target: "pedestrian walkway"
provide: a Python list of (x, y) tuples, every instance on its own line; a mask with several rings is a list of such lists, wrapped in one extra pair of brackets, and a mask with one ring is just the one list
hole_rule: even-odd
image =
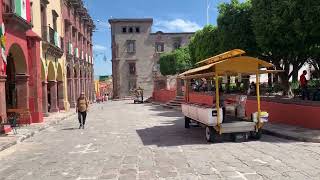
[(263, 127), (265, 133), (279, 137), (294, 140), (308, 142), (320, 143), (320, 130), (316, 130), (310, 129), (294, 126), (282, 124), (268, 123)]
[(54, 124), (58, 124), (59, 122), (68, 118), (73, 118), (76, 114), (74, 109), (71, 109), (71, 110), (67, 112), (63, 111), (57, 113), (53, 113), (48, 117), (44, 117), (44, 122), (42, 123), (28, 125), (24, 125), (19, 128), (17, 128), (17, 134), (13, 134), (13, 132), (9, 133), (8, 135), (2, 134), (0, 134), (0, 151), (4, 150), (31, 137), (35, 134), (49, 127)]

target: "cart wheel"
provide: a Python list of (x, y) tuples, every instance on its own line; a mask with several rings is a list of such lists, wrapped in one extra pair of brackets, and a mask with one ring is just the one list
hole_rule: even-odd
[(251, 132), (251, 136), (252, 138), (257, 140), (261, 139), (262, 135), (262, 131), (260, 128), (257, 133), (256, 131)]
[(190, 117), (189, 119), (186, 115), (185, 117), (185, 128), (190, 128)]
[(206, 129), (206, 140), (209, 142), (214, 142), (216, 137), (216, 132), (214, 128), (209, 126), (207, 126)]
[[(238, 142), (247, 141), (249, 137), (248, 133), (232, 133), (231, 136), (232, 141), (234, 142)], [(241, 135), (241, 138), (240, 139), (236, 136)]]

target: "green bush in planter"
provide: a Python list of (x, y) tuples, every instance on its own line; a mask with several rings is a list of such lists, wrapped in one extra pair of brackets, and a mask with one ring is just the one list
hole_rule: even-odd
[(300, 86), (298, 81), (293, 81), (295, 82), (291, 82), (290, 85), (291, 88), (293, 93), (294, 93), (295, 96), (301, 94), (301, 91)]

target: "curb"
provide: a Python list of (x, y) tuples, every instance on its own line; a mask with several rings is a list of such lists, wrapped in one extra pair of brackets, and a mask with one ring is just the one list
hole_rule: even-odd
[(269, 135), (270, 135), (281, 138), (285, 139), (298, 141), (305, 142), (320, 143), (320, 139), (316, 139), (303, 137), (292, 136), (285, 134), (270, 130), (264, 129), (263, 128), (263, 133)]
[(45, 127), (40, 127), (40, 128), (19, 137), (14, 141), (7, 144), (1, 147), (0, 148), (0, 152), (5, 150), (11, 147), (28, 139), (32, 137), (38, 133), (42, 131), (47, 129), (52, 126), (59, 123), (60, 122), (73, 117), (77, 115), (75, 114), (69, 114), (57, 120), (51, 120), (53, 121), (47, 124), (43, 126)]

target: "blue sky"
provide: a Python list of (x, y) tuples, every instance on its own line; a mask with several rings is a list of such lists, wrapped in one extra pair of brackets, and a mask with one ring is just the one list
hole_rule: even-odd
[[(154, 18), (153, 31), (157, 31), (160, 30), (166, 32), (186, 32), (195, 31), (203, 27), (206, 23), (206, 0), (85, 0), (85, 4), (88, 8), (91, 15), (95, 22), (97, 28), (93, 38), (94, 43), (95, 65), (95, 75), (112, 75), (111, 58), (111, 39), (108, 21), (111, 18)], [(229, 0), (209, 0), (210, 4), (209, 13), (211, 24), (216, 24), (217, 14), (217, 7), (219, 3), (225, 2)]]

